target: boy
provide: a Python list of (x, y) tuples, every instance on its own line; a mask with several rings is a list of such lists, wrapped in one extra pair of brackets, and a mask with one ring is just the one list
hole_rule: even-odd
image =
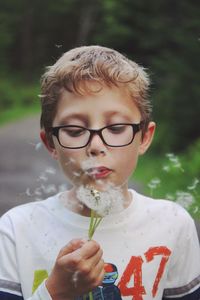
[[(41, 138), (52, 157), (58, 161), (64, 173), (73, 186), (70, 190), (43, 201), (20, 206), (11, 210), (1, 218), (0, 231), (0, 253), (1, 257), (0, 276), (0, 299), (58, 300), (87, 299), (132, 300), (169, 299), (200, 300), (200, 260), (198, 239), (193, 221), (186, 211), (172, 202), (148, 198), (128, 189), (128, 179), (136, 167), (138, 156), (144, 154), (151, 143), (156, 124), (150, 118), (151, 109), (147, 95), (149, 83), (148, 77), (144, 69), (112, 49), (98, 46), (89, 46), (74, 49), (64, 54), (53, 66), (49, 67), (42, 79), (42, 93)], [(98, 193), (109, 212), (102, 220), (94, 235), (94, 240), (87, 240), (91, 208), (87, 201), (88, 192)], [(110, 207), (106, 206), (110, 200)]]

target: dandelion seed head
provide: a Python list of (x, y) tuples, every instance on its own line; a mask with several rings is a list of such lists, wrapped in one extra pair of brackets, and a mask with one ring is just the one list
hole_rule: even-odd
[(103, 191), (98, 191), (98, 198), (97, 196), (97, 192), (94, 193), (94, 190), (90, 187), (80, 186), (77, 190), (77, 197), (80, 201), (82, 203), (88, 207), (89, 208), (95, 211), (98, 215), (103, 216), (107, 216), (105, 215), (116, 213), (122, 210), (123, 209), (124, 199), (121, 189), (118, 187), (113, 187), (112, 185), (108, 187)]

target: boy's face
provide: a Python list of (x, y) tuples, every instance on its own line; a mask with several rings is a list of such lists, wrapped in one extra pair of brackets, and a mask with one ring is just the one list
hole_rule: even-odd
[[(52, 148), (48, 143), (44, 132), (41, 133), (41, 137), (54, 158), (58, 160), (66, 176), (75, 187), (85, 184), (100, 190), (107, 185), (121, 186), (125, 191), (127, 188), (127, 183), (128, 179), (136, 167), (138, 156), (144, 153), (150, 144), (154, 132), (155, 124), (151, 122), (143, 139), (141, 131), (137, 132), (132, 143), (123, 147), (112, 147), (105, 145), (98, 135), (94, 135), (91, 141), (86, 147), (79, 149), (71, 149), (63, 148), (58, 142), (57, 138), (53, 136), (54, 147)], [(124, 89), (104, 87), (98, 92), (82, 96), (71, 93), (67, 91), (64, 91), (58, 103), (56, 115), (52, 126), (71, 125), (81, 126), (91, 129), (98, 129), (112, 124), (121, 123), (133, 123), (138, 124), (141, 120), (141, 115), (136, 105)], [(94, 90), (98, 88), (95, 83), (91, 83)]]

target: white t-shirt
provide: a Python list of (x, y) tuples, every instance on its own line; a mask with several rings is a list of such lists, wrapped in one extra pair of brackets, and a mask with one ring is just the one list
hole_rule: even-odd
[[(129, 207), (119, 213), (107, 216), (103, 219), (93, 237), (102, 246), (106, 273), (102, 286), (95, 289), (93, 295), (94, 300), (104, 299), (108, 300), (153, 300), (169, 299), (200, 300), (200, 248), (194, 222), (187, 212), (180, 206), (172, 202), (164, 200), (155, 200), (141, 195), (130, 189), (134, 198)], [(51, 272), (60, 249), (72, 239), (77, 238), (87, 238), (89, 225), (89, 218), (73, 213), (66, 208), (61, 200), (60, 193), (43, 201), (25, 204), (10, 210), (0, 219), (0, 299), (17, 300), (27, 299), (32, 300), (47, 300), (52, 299), (45, 287), (44, 281)], [(81, 295), (78, 299), (84, 299)]]

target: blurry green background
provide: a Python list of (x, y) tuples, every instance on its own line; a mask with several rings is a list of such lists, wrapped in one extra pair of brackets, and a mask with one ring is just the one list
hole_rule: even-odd
[[(180, 192), (187, 199), (194, 197), (193, 204), (188, 207), (192, 214), (199, 216), (200, 189), (198, 180), (200, 176), (200, 88), (199, 79), (200, 61), (199, 57), (200, 37), (200, 2), (193, 0), (172, 1), (156, 0), (152, 1), (138, 0), (45, 0), (36, 0), (32, 1), (24, 0), (8, 0), (0, 2), (0, 125), (4, 127), (6, 123), (39, 111), (39, 79), (46, 66), (52, 64), (62, 53), (75, 46), (94, 44), (99, 44), (114, 48), (131, 58), (148, 69), (152, 80), (151, 95), (154, 111), (153, 117), (157, 124), (157, 130), (152, 148), (147, 155), (142, 158), (134, 179), (140, 183), (147, 193), (160, 197), (177, 198)], [(173, 154), (167, 156), (168, 152)]]

